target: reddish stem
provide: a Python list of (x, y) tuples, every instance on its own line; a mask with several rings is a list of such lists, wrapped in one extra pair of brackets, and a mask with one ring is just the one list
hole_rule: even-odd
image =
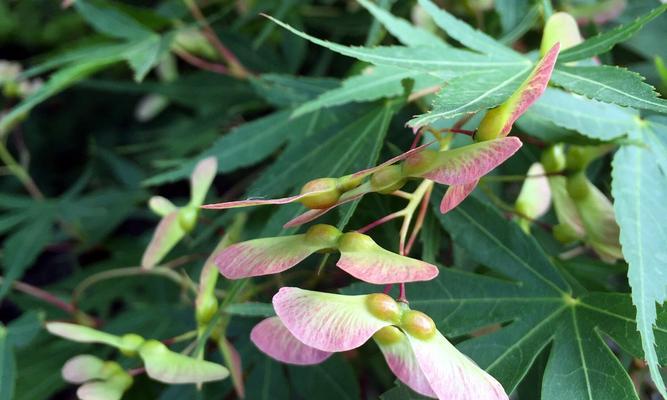
[(223, 65), (215, 63), (212, 63), (179, 49), (174, 50), (174, 52), (177, 56), (186, 62), (198, 68), (219, 74), (230, 75), (230, 73), (227, 67)]
[(384, 289), (383, 292), (385, 294), (389, 294), (389, 293), (393, 287), (393, 284), (387, 284)]
[(408, 302), (406, 294), (406, 290), (405, 283), (401, 283), (399, 289), (399, 296), (397, 300), (397, 301), (402, 302), (407, 304)]
[[(12, 285), (16, 290), (50, 304), (59, 309), (69, 314), (76, 314), (77, 310), (74, 306), (64, 301), (52, 294), (44, 290), (20, 281), (15, 281)], [(4, 278), (0, 278), (1, 282)]]
[(416, 148), (419, 141), (423, 135), (423, 129), (419, 129), (416, 134), (414, 139), (411, 145), (410, 150)]
[(358, 233), (364, 233), (375, 227), (390, 221), (401, 216), (403, 214), (400, 212), (396, 212), (391, 214), (390, 214), (383, 217), (357, 230)]
[(420, 230), (423, 225), (428, 208), (429, 203), (432, 190), (429, 190), (424, 196), (421, 204), (419, 213), (412, 232), (405, 250), (405, 254), (409, 254), (414, 243)]
[(475, 131), (469, 130), (460, 129), (456, 128), (448, 128), (450, 129), (445, 129), (446, 132), (450, 132), (454, 133), (465, 134), (465, 135), (473, 137), (475, 133)]

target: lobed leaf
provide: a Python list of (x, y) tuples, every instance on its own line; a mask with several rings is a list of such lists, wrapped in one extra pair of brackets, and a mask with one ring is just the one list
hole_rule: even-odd
[(322, 351), (306, 345), (297, 339), (285, 326), (278, 317), (271, 317), (263, 320), (252, 329), (250, 336), (251, 340), (261, 351), (280, 362), (297, 365), (309, 365), (318, 364), (330, 357), (333, 353)]
[(347, 351), (358, 347), (371, 338), (373, 334), (382, 328), (392, 324), (375, 317), (366, 306), (367, 296), (348, 296), (310, 291), (292, 287), (283, 287), (273, 298), (273, 304), (277, 315), (290, 332), (300, 341), (309, 346), (321, 350), (331, 352)]

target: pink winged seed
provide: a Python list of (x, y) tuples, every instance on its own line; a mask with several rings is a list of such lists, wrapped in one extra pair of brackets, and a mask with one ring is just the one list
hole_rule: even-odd
[(475, 188), (477, 186), (478, 180), (473, 181), (465, 184), (459, 185), (453, 185), (448, 188), (445, 194), (442, 199), (440, 206), (440, 212), (444, 214), (450, 211), (460, 204)]
[(399, 155), (388, 160), (383, 163), (371, 168), (354, 173), (352, 177), (358, 178), (367, 176), (387, 166), (392, 165), (424, 150), (436, 141), (432, 141), (422, 145), (408, 151)]
[(252, 329), (250, 337), (252, 341), (261, 351), (280, 362), (297, 365), (311, 365), (318, 364), (330, 357), (334, 353), (322, 351), (306, 345), (298, 340), (285, 326), (278, 317), (270, 317), (262, 321)]
[(312, 209), (305, 212), (294, 218), (283, 225), (284, 228), (289, 228), (296, 227), (316, 219), (323, 215), (327, 213), (331, 210), (341, 205), (355, 200), (370, 192), (353, 193), (355, 194), (350, 195), (351, 192), (347, 192), (342, 195), (337, 203), (330, 207), (325, 209)]
[(510, 132), (514, 123), (543, 93), (547, 86), (553, 71), (554, 66), (556, 62), (560, 48), (560, 43), (556, 43), (552, 47), (539, 62), (531, 74), (528, 80), (524, 83), (520, 89), (522, 91), (518, 101), (512, 112), (510, 117), (503, 127), (501, 134), (504, 136)]
[(284, 198), (272, 199), (252, 199), (220, 203), (210, 204), (201, 206), (202, 208), (209, 209), (225, 209), (246, 207), (262, 205), (279, 205), (291, 203), (297, 201), (302, 198), (308, 195), (311, 195), (319, 192), (309, 192), (311, 193), (301, 194)]
[(276, 313), (287, 328), (298, 340), (307, 345), (323, 351), (332, 352), (347, 351), (358, 347), (365, 343), (376, 332), (382, 328), (392, 324), (374, 317), (367, 309), (365, 303), (366, 296), (348, 296), (315, 292), (292, 287), (283, 287), (273, 298), (273, 303)]
[(428, 281), (434, 278), (438, 275), (439, 271), (437, 267), (431, 264), (418, 260), (398, 255), (388, 251), (379, 247), (372, 252), (342, 252), (339, 260), (337, 266), (356, 278), (372, 284), (384, 284), (406, 282)]
[(381, 350), (390, 369), (396, 377), (416, 392), (425, 396), (433, 397), (437, 397), (420, 368), (413, 352), (406, 337), (402, 341), (388, 345), (379, 345)]
[[(312, 254), (316, 249), (300, 246), (295, 241), (295, 246), (286, 246), (282, 248), (268, 246), (265, 244), (280, 238), (265, 238), (252, 240), (235, 244), (221, 251), (215, 258), (215, 262), (223, 276), (229, 279), (237, 279), (278, 273), (286, 270), (294, 266)], [(283, 248), (289, 248), (289, 251), (284, 251)], [(292, 239), (293, 237), (283, 237)]]
[(508, 400), (508, 396), (499, 382), (451, 345), (441, 333), (437, 332), (435, 337), (427, 341), (410, 337), (411, 346), (420, 367), (431, 387), (439, 399), (456, 400)]
[(446, 161), (440, 167), (425, 174), (423, 176), (440, 184), (455, 185), (459, 185), (468, 183), (477, 180), (491, 171), (510, 157), (521, 148), (522, 143), (517, 137), (505, 137), (498, 139), (477, 143), (452, 150), (446, 151), (442, 153)]

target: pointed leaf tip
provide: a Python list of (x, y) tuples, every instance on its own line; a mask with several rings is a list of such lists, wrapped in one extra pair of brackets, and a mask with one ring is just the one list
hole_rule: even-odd
[(297, 365), (312, 365), (322, 363), (334, 353), (322, 351), (306, 345), (297, 339), (285, 326), (278, 317), (270, 317), (262, 321), (252, 329), (250, 337), (252, 341), (261, 351), (280, 362)]
[(371, 338), (373, 334), (385, 326), (390, 326), (392, 322), (384, 321), (372, 315), (366, 304), (368, 295), (348, 296), (304, 290), (293, 287), (283, 287), (273, 298), (273, 304), (278, 316), (285, 326), (298, 340), (307, 345), (323, 351), (332, 352), (347, 351), (358, 347)]

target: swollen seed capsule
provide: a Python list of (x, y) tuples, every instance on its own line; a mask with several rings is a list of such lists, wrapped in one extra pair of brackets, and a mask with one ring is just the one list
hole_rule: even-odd
[(588, 180), (583, 171), (571, 176), (567, 178), (567, 182), (566, 185), (568, 193), (572, 199), (577, 200), (582, 200), (588, 196), (590, 189)]
[(567, 169), (570, 171), (579, 171), (585, 168), (589, 160), (586, 148), (581, 146), (570, 146), (568, 149), (566, 159)]
[(185, 232), (189, 232), (193, 230), (195, 226), (198, 215), (198, 208), (191, 208), (189, 207), (179, 210), (178, 218), (178, 222), (181, 227)]
[(557, 144), (549, 147), (542, 152), (541, 159), (541, 163), (543, 166), (546, 173), (555, 173), (560, 172), (564, 170), (566, 166), (566, 159), (564, 151), (564, 146), (561, 144)]
[(196, 320), (199, 325), (205, 325), (213, 318), (216, 313), (218, 309), (218, 303), (216, 298), (212, 295), (208, 295), (203, 297), (200, 303), (197, 304), (196, 311)]
[(412, 336), (422, 340), (427, 340), (431, 338), (435, 335), (436, 329), (435, 325), (432, 319), (424, 313), (414, 310), (410, 310), (403, 313), (400, 326), (408, 333)]
[(338, 188), (338, 180), (334, 178), (318, 178), (320, 179), (311, 180), (302, 187), (301, 194), (305, 194), (313, 192), (322, 192), (301, 198), (300, 202), (309, 209), (325, 209), (335, 205), (339, 199), (341, 194)]
[(402, 167), (403, 176), (410, 177), (419, 177), (433, 169), (438, 155), (438, 151), (427, 149), (409, 157), (403, 162)]
[(558, 241), (565, 244), (573, 242), (579, 239), (579, 237), (576, 232), (573, 228), (567, 225), (562, 224), (558, 224), (553, 227), (552, 233), (554, 238)]
[(310, 245), (329, 248), (338, 248), (338, 242), (342, 234), (340, 230), (333, 226), (325, 224), (317, 224), (310, 227), (305, 234), (305, 240)]
[(488, 111), (483, 118), (474, 136), (474, 140), (478, 142), (496, 139), (500, 136), (507, 119), (507, 114), (502, 105)]
[(397, 323), (401, 320), (401, 311), (397, 302), (388, 295), (380, 293), (367, 295), (366, 301), (366, 305), (369, 311), (376, 317), (382, 320)]
[(338, 242), (338, 247), (341, 252), (347, 252), (364, 251), (371, 250), (377, 246), (370, 236), (356, 232), (343, 233)]
[(393, 192), (401, 188), (405, 184), (406, 180), (403, 175), (402, 167), (399, 165), (390, 165), (377, 171), (371, 175), (371, 187), (374, 191), (385, 194)]
[(379, 344), (384, 345), (390, 345), (398, 342), (403, 339), (404, 333), (398, 328), (394, 326), (386, 326), (374, 334), (373, 337)]
[(359, 186), (363, 180), (363, 177), (356, 177), (352, 174), (348, 175), (338, 178), (337, 186), (340, 192), (346, 192), (355, 188)]
[(138, 349), (145, 343), (145, 339), (139, 335), (132, 333), (122, 335), (121, 339), (121, 343), (119, 349), (123, 355), (130, 357), (135, 356)]

